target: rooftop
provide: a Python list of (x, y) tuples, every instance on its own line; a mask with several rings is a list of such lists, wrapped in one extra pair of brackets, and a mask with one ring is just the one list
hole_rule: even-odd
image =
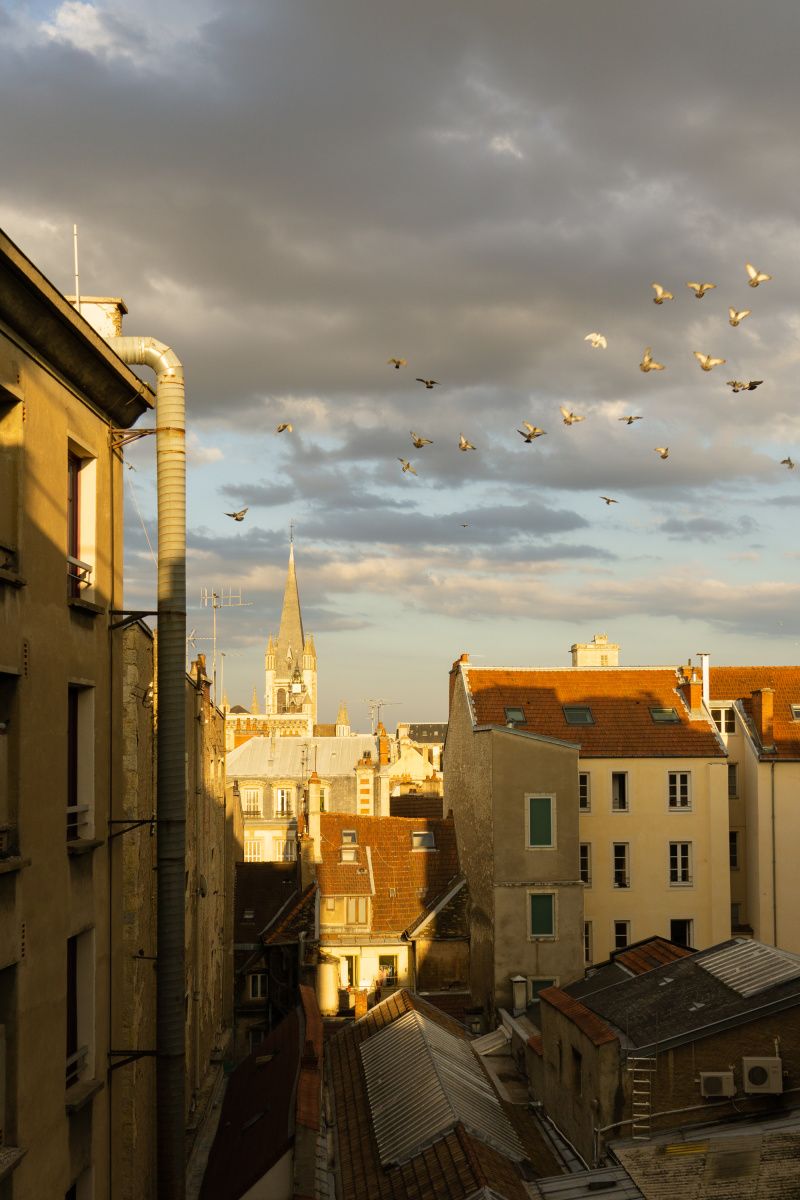
[(370, 752), (374, 763), (378, 762), (378, 739), (368, 734), (348, 737), (315, 738), (297, 737), (254, 737), (227, 754), (227, 777), (240, 779), (301, 778), (314, 768), (323, 780), (333, 775), (350, 775), (365, 752)]
[(774, 736), (778, 757), (800, 759), (800, 722), (792, 718), (791, 704), (800, 704), (800, 668), (792, 666), (780, 667), (711, 667), (709, 680), (710, 702), (740, 700), (747, 716), (752, 717), (752, 691), (770, 687), (774, 692)]
[(262, 930), (284, 910), (288, 913), (290, 904), (298, 898), (296, 863), (260, 862), (236, 862), (235, 867), (234, 892), (234, 944), (257, 943)]

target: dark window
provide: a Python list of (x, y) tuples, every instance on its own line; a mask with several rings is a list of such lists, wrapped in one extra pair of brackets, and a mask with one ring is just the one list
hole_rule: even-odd
[(538, 1001), (538, 997), (540, 992), (554, 985), (555, 981), (552, 979), (534, 978), (529, 980), (531, 1001)]
[(738, 798), (738, 764), (734, 763), (728, 763), (728, 794), (729, 798)]
[(680, 719), (676, 710), (674, 707), (651, 707), (649, 709), (653, 722), (658, 724), (667, 723), (680, 723)]
[(670, 940), (675, 944), (688, 947), (691, 943), (692, 921), (687, 919), (674, 919), (670, 921)]
[(589, 811), (590, 807), (590, 777), (589, 773), (579, 773), (579, 808), (583, 811)]
[(614, 921), (614, 944), (616, 950), (624, 949), (629, 943), (630, 925), (628, 921)]
[(670, 866), (670, 884), (691, 884), (691, 848), (689, 842), (676, 842), (669, 845)]
[(735, 717), (733, 708), (717, 708), (711, 708), (711, 714), (716, 726), (719, 731), (727, 734), (731, 734), (735, 732)]
[(357, 831), (353, 830), (342, 830), (342, 844), (353, 844), (357, 843)]
[(589, 887), (591, 884), (591, 848), (589, 844), (580, 844), (579, 848), (580, 876), (581, 881)]
[(250, 975), (250, 999), (256, 999), (265, 998), (268, 993), (268, 977), (266, 973), (254, 973)]
[(397, 955), (379, 955), (379, 973), (381, 973), (383, 986), (392, 986), (397, 983), (398, 975), (398, 959)]
[(741, 907), (741, 903), (731, 903), (731, 923), (732, 927), (741, 924), (740, 913)]
[(688, 809), (690, 805), (690, 776), (688, 772), (668, 772), (669, 786), (669, 807), (673, 809)]
[(433, 831), (412, 831), (411, 838), (412, 849), (431, 849), (435, 848), (434, 834)]
[(584, 955), (584, 959), (585, 963), (592, 963), (592, 922), (584, 922), (583, 931)]
[[(75, 560), (80, 560), (80, 489), (79, 485), (81, 460), (71, 452), (68, 456), (67, 538), (67, 555)], [(72, 563), (68, 563), (68, 595), (75, 597), (79, 595), (79, 580), (80, 570)]]
[(617, 843), (613, 845), (613, 863), (614, 867), (613, 884), (615, 888), (625, 888), (629, 887), (629, 878), (628, 843)]
[(573, 1096), (580, 1097), (582, 1093), (582, 1056), (573, 1046), (572, 1051), (572, 1090)]
[(549, 847), (553, 846), (552, 827), (552, 798), (548, 796), (531, 796), (529, 800), (529, 847)]
[(590, 725), (594, 724), (594, 720), (591, 709), (588, 705), (563, 705), (563, 711), (567, 725)]
[(554, 937), (554, 894), (538, 894), (534, 893), (529, 896), (530, 924), (530, 932), (532, 937)]
[(729, 864), (731, 870), (739, 870), (739, 831), (729, 830)]
[(78, 1048), (78, 1012), (77, 989), (77, 936), (67, 939), (66, 1039), (66, 1087), (68, 1088), (78, 1080), (79, 1068), (79, 1062), (76, 1057)]
[(67, 816), (66, 837), (68, 841), (77, 839), (78, 833), (78, 689), (70, 686), (67, 697)]
[(613, 772), (611, 777), (612, 783), (612, 811), (628, 811), (627, 783), (627, 773), (623, 772)]
[(506, 723), (521, 724), (526, 724), (526, 719), (523, 709), (519, 707), (505, 707), (504, 711)]

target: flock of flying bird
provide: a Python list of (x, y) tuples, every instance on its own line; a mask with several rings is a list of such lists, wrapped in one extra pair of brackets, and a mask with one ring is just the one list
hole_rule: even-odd
[[(751, 263), (745, 263), (749, 286), (755, 288), (772, 278), (769, 274), (759, 271)], [(546, 435), (546, 431), (523, 420), (524, 430), (516, 430), (529, 445), (537, 438)], [(726, 360), (693, 351), (703, 372), (709, 372), (716, 366), (724, 364)], [(645, 373), (664, 370), (664, 366), (653, 359), (648, 345), (638, 367)], [(735, 393), (754, 390), (764, 381), (760, 380), (741, 381), (732, 379), (727, 383)], [(685, 285), (693, 290), (696, 298), (703, 299), (706, 292), (715, 288), (716, 284), (705, 282), (689, 282)], [(655, 292), (654, 303), (661, 306), (664, 301), (674, 299), (674, 295), (657, 283), (651, 283)], [(737, 311), (732, 305), (729, 309), (729, 324), (735, 328), (751, 313), (751, 309)], [(593, 331), (583, 339), (590, 342), (593, 348), (607, 349), (606, 336)], [(567, 426), (583, 421), (584, 417), (560, 406), (563, 422)], [(415, 449), (433, 444), (432, 440), (409, 431)], [(458, 449), (462, 451), (475, 450), (475, 446), (460, 433)], [(408, 460), (398, 456), (404, 475), (407, 471), (417, 477), (417, 472)], [(406, 359), (393, 357), (386, 363), (397, 370), (408, 365)], [(429, 390), (441, 385), (436, 380), (420, 377), (415, 378)], [(644, 418), (638, 415), (627, 415), (617, 419), (629, 425)], [(224, 514), (238, 521), (242, 521), (248, 509)], [(669, 447), (662, 446), (654, 448), (664, 461), (669, 457)], [(287, 422), (277, 426), (276, 436), (284, 431), (293, 432), (293, 426)], [(780, 462), (792, 470), (795, 465), (790, 456)], [(610, 497), (600, 496), (607, 506), (618, 501)]]

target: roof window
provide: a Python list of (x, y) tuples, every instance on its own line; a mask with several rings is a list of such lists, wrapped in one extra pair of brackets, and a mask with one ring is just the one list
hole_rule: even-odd
[(357, 844), (357, 830), (348, 830), (342, 829), (342, 844)]
[(792, 716), (792, 720), (796, 721), (800, 721), (800, 704), (791, 704), (790, 707)]
[(524, 711), (521, 707), (505, 707), (504, 709), (506, 724), (516, 725), (526, 723)]
[(679, 715), (674, 707), (651, 707), (649, 709), (653, 722), (657, 724), (680, 723)]
[(435, 849), (434, 831), (413, 831), (411, 834), (412, 850)]
[(595, 724), (591, 708), (587, 705), (564, 705), (563, 710), (565, 718), (567, 724), (572, 726), (591, 725)]
[(242, 920), (247, 923), (254, 922), (255, 914), (253, 908), (248, 908), (244, 910)]

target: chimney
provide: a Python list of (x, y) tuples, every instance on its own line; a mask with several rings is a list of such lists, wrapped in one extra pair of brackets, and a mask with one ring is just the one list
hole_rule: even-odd
[(701, 710), (702, 692), (702, 683), (697, 677), (694, 670), (690, 679), (686, 679), (679, 685), (679, 689), (689, 709), (692, 716), (696, 716), (700, 714)]
[(710, 701), (710, 654), (707, 652), (697, 652), (701, 661), (703, 698), (704, 703), (709, 707)]
[(449, 677), (449, 712), (452, 708), (452, 704), (456, 681), (457, 676), (459, 672), (459, 668), (463, 665), (470, 666), (468, 653), (462, 653), (460, 659), (454, 662)]
[(311, 859), (315, 864), (321, 862), (320, 801), (320, 781), (315, 769), (309, 779), (307, 792), (308, 800), (308, 840), (311, 844)]
[(379, 722), (377, 727), (376, 734), (378, 738), (379, 754), (379, 766), (389, 765), (389, 740), (383, 723)]
[(368, 1008), (368, 993), (366, 988), (354, 988), (355, 1002), (355, 1020), (367, 1015)]
[[(80, 295), (80, 313), (89, 324), (104, 338), (112, 338), (121, 336), (122, 318), (128, 311), (126, 306), (122, 299), (117, 297), (110, 297), (88, 296)], [(73, 295), (64, 297), (70, 304), (76, 305), (76, 297)]]
[(753, 718), (759, 740), (763, 751), (774, 751), (774, 722), (773, 718), (774, 704), (774, 690), (769, 688), (752, 691), (752, 704)]

